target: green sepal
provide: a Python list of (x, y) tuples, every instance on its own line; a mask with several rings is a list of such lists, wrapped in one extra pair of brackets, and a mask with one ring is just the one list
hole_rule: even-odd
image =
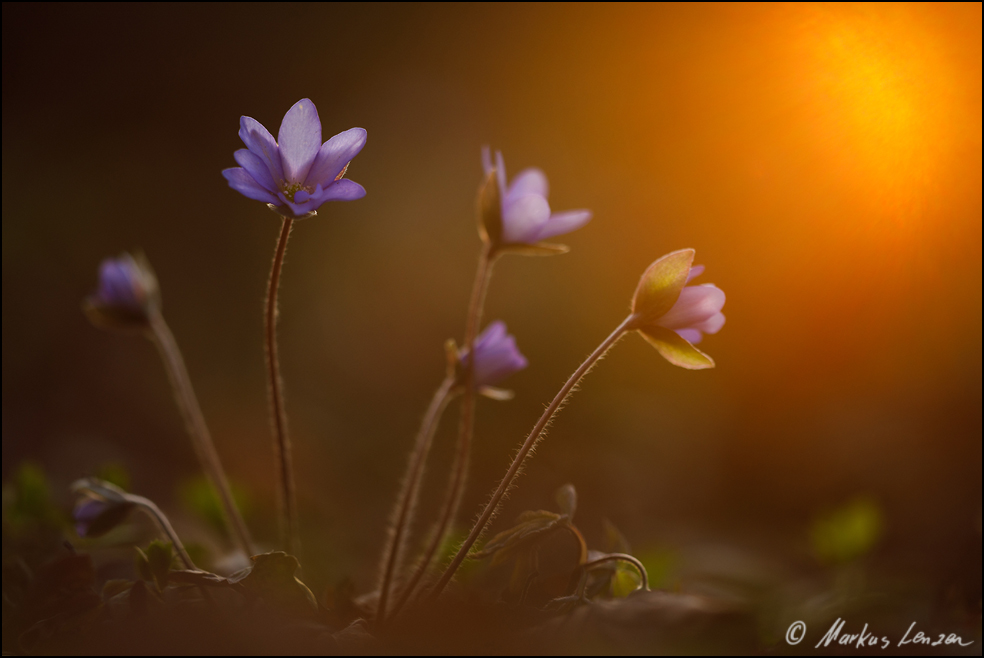
[(494, 168), (488, 175), (480, 187), (477, 200), (477, 215), (479, 232), (483, 242), (494, 247), (498, 246), (502, 235), (502, 218), (500, 193), (498, 183), (497, 172)]
[(673, 331), (669, 329), (655, 325), (648, 325), (638, 329), (643, 337), (667, 360), (674, 365), (684, 368), (694, 370), (706, 369), (715, 367), (715, 363), (711, 357), (697, 349), (696, 347)]
[(632, 312), (639, 317), (641, 321), (655, 320), (663, 316), (673, 307), (688, 279), (695, 253), (694, 249), (683, 249), (666, 255), (653, 262), (642, 276), (632, 299)]
[(496, 252), (501, 254), (504, 253), (527, 256), (549, 256), (563, 254), (569, 252), (569, 247), (565, 245), (540, 242), (533, 244), (515, 243), (502, 245), (496, 248)]

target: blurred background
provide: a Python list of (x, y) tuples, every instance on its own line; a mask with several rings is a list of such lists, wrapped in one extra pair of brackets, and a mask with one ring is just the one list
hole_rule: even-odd
[[(368, 129), (368, 143), (346, 174), (369, 191), (361, 202), (330, 204), (295, 227), (282, 277), (280, 343), (305, 530), (305, 569), (320, 586), (350, 575), (359, 591), (370, 590), (390, 508), (420, 416), (444, 372), (443, 340), (460, 336), (480, 245), (473, 220), (482, 144), (502, 150), (510, 177), (530, 165), (545, 170), (553, 210), (590, 208), (593, 221), (564, 239), (572, 252), (556, 258), (503, 258), (496, 267), (484, 317), (505, 320), (531, 366), (505, 383), (517, 393), (511, 402), (480, 401), (465, 520), (477, 510), (544, 406), (579, 363), (624, 316), (636, 282), (650, 261), (687, 246), (727, 296), (725, 329), (702, 344), (718, 368), (694, 373), (672, 367), (638, 337), (630, 336), (587, 378), (528, 467), (496, 528), (526, 509), (554, 509), (553, 490), (572, 481), (580, 493), (578, 522), (590, 543), (600, 543), (608, 519), (651, 564), (665, 565), (667, 587), (711, 587), (715, 569), (783, 582), (837, 558), (823, 547), (846, 531), (872, 573), (887, 569), (922, 601), (960, 599), (979, 614), (981, 583), (981, 5), (96, 5), (3, 5), (3, 161), (2, 468), (5, 483), (43, 469), (56, 505), (69, 510), (68, 483), (79, 476), (113, 472), (166, 509), (185, 534), (219, 554), (227, 544), (208, 529), (196, 462), (153, 346), (146, 339), (96, 330), (79, 311), (103, 258), (140, 247), (158, 272), (167, 318), (181, 346), (218, 448), (261, 543), (276, 546), (275, 486), (262, 347), (262, 300), (280, 223), (267, 209), (229, 189), (219, 171), (234, 164), (239, 115), (252, 115), (275, 134), (286, 109), (303, 96), (316, 102), (326, 137), (357, 125)], [(439, 433), (420, 518), (433, 516), (457, 424), (457, 405), (451, 405)]]

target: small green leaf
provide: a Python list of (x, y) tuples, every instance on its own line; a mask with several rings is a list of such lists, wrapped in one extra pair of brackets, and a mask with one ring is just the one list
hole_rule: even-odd
[(248, 594), (260, 598), (292, 615), (310, 617), (318, 613), (318, 602), (308, 587), (294, 576), (300, 565), (296, 557), (281, 551), (252, 556), (253, 566), (249, 573), (240, 582)]
[(653, 262), (642, 276), (632, 299), (632, 312), (639, 316), (641, 320), (655, 320), (666, 314), (677, 300), (688, 279), (695, 252), (693, 249), (683, 249), (666, 255)]
[(497, 253), (507, 253), (526, 256), (550, 256), (563, 254), (569, 252), (569, 247), (565, 245), (540, 242), (540, 243), (531, 244), (515, 243), (503, 245), (497, 249)]
[(555, 493), (555, 499), (562, 514), (569, 519), (573, 519), (577, 505), (577, 493), (575, 488), (572, 484), (568, 483), (559, 488)]
[(478, 393), (487, 398), (498, 401), (507, 401), (513, 399), (514, 395), (514, 391), (490, 386), (483, 386), (478, 389)]
[(705, 369), (716, 367), (713, 359), (699, 350), (686, 340), (670, 329), (654, 325), (649, 325), (639, 329), (643, 337), (666, 359), (671, 363), (680, 367), (693, 370)]
[(884, 524), (882, 513), (876, 502), (866, 497), (860, 497), (842, 507), (822, 515), (814, 521), (811, 531), (811, 536), (814, 552), (821, 561), (828, 563), (844, 563), (852, 561), (870, 552), (882, 535)]
[(477, 209), (479, 233), (485, 243), (496, 247), (501, 239), (502, 229), (501, 204), (500, 193), (498, 184), (497, 171), (493, 169), (482, 184), (478, 192)]
[(158, 591), (163, 591), (167, 585), (171, 568), (174, 560), (173, 544), (155, 540), (144, 550), (137, 548), (136, 566), (138, 573), (143, 580), (153, 581), (157, 585)]
[(516, 525), (498, 534), (488, 541), (482, 550), (470, 555), (474, 559), (483, 559), (493, 555), (492, 566), (500, 564), (543, 535), (558, 528), (563, 522), (562, 516), (552, 512), (540, 510), (523, 512), (517, 520)]

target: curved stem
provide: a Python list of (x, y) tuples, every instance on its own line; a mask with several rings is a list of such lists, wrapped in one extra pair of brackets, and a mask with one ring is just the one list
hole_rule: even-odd
[(425, 415), (414, 445), (403, 482), (393, 514), (393, 522), (384, 553), (379, 598), (376, 614), (377, 622), (385, 621), (389, 593), (395, 571), (402, 558), (406, 545), (408, 529), (414, 517), (421, 483), (423, 479), (424, 469), (439, 421), (451, 397), (455, 381), (455, 375), (449, 375), (435, 393)]
[(614, 553), (583, 564), (582, 569), (586, 572), (599, 565), (612, 561), (628, 562), (634, 566), (640, 575), (641, 581), (640, 589), (644, 591), (649, 591), (649, 583), (647, 571), (642, 563), (632, 555), (620, 553)]
[(164, 362), (180, 409), (199, 460), (208, 478), (219, 496), (226, 524), (230, 529), (234, 541), (247, 557), (253, 554), (251, 540), (248, 529), (236, 505), (227, 479), (190, 380), (183, 358), (172, 333), (160, 313), (156, 312), (150, 315), (151, 336), (158, 348)]
[(298, 550), (296, 502), (291, 450), (285, 414), (276, 338), (277, 300), (281, 272), (285, 252), (293, 221), (291, 217), (282, 217), (282, 227), (273, 262), (268, 286), (265, 311), (265, 348), (268, 371), (271, 409), (279, 480), (282, 518), (281, 522), (283, 539), (286, 553), (293, 555)]
[[(430, 541), (405, 588), (394, 610), (395, 616), (410, 599), (423, 576), (430, 567), (458, 510), (465, 488), (473, 433), (476, 396), (474, 381), (474, 360), (472, 356), (465, 364), (462, 380), (464, 390), (457, 443), (447, 490), (441, 506), (438, 521)], [(463, 351), (469, 355), (474, 354), (474, 344), (479, 328), (489, 281), (494, 263), (497, 257), (492, 247), (486, 245), (481, 253), (469, 304)]]
[(159, 508), (151, 500), (144, 497), (132, 494), (127, 494), (126, 499), (139, 507), (151, 517), (162, 533), (172, 544), (179, 558), (184, 566), (188, 570), (196, 570), (195, 566), (176, 533), (167, 518)]
[(581, 379), (592, 367), (624, 334), (636, 319), (634, 315), (630, 315), (606, 338), (578, 368), (562, 387), (540, 418), (514, 458), (505, 475), (464, 542), (440, 579), (428, 595), (430, 599), (436, 598), (443, 590), (465, 558), (468, 552), (484, 531), (496, 511), (501, 500), (516, 478), (526, 458), (540, 438), (551, 419)]

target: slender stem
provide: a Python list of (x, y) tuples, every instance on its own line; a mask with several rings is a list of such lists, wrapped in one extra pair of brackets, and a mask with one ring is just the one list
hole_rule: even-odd
[(474, 344), (479, 328), (489, 281), (494, 263), (497, 257), (492, 247), (486, 245), (481, 253), (469, 304), (465, 333), (464, 350), (470, 357), (465, 364), (462, 378), (464, 389), (459, 428), (459, 433), (448, 486), (441, 508), (438, 521), (429, 543), (408, 582), (394, 611), (395, 616), (409, 600), (421, 579), (430, 567), (458, 510), (466, 485), (471, 443), (473, 435), (476, 394), (474, 383)]
[(536, 424), (516, 455), (502, 480), (459, 550), (429, 595), (431, 599), (436, 598), (443, 590), (465, 558), (468, 552), (485, 530), (507, 490), (511, 487), (525, 460), (540, 438), (550, 421), (577, 384), (583, 377), (625, 333), (636, 320), (635, 315), (630, 315), (606, 338), (578, 368), (562, 387)]
[(150, 315), (151, 336), (158, 348), (166, 367), (180, 409), (199, 460), (209, 480), (219, 496), (226, 524), (230, 529), (234, 541), (247, 557), (253, 554), (249, 531), (236, 505), (224, 470), (205, 421), (182, 356), (172, 333), (160, 313), (156, 312)]
[(586, 572), (599, 565), (612, 561), (628, 562), (634, 566), (640, 575), (641, 581), (640, 589), (644, 591), (649, 591), (649, 583), (647, 571), (642, 563), (632, 555), (620, 553), (606, 555), (602, 557), (582, 565), (582, 569)]
[(177, 534), (166, 517), (153, 501), (144, 497), (132, 494), (126, 494), (127, 500), (141, 508), (146, 513), (151, 517), (162, 533), (172, 544), (179, 558), (187, 570), (196, 570), (196, 567), (184, 547)]
[(282, 532), (285, 550), (289, 554), (294, 554), (299, 548), (295, 492), (291, 450), (284, 405), (277, 347), (276, 324), (278, 314), (277, 301), (281, 271), (285, 252), (293, 221), (291, 217), (282, 217), (282, 227), (273, 262), (268, 286), (265, 313), (265, 348), (268, 370), (270, 398), (280, 491), (282, 518)]
[(442, 414), (453, 394), (452, 390), (456, 379), (454, 375), (449, 375), (435, 393), (426, 412), (411, 453), (407, 469), (393, 514), (393, 521), (384, 553), (379, 599), (376, 614), (377, 622), (385, 621), (389, 593), (396, 567), (402, 560), (407, 540), (408, 531), (414, 517), (421, 483), (423, 479), (424, 469), (438, 424)]

